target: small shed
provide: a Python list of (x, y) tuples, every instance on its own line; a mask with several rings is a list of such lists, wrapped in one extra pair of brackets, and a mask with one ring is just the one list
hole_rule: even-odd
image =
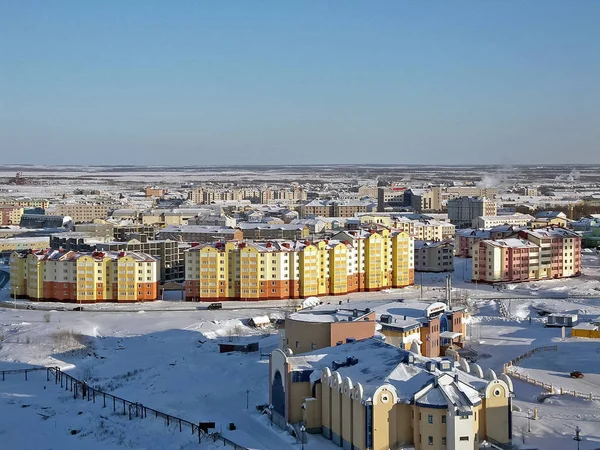
[(548, 327), (572, 327), (578, 324), (578, 315), (573, 313), (552, 313), (547, 316), (547, 320), (546, 325)]
[(271, 322), (268, 316), (264, 315), (266, 316), (259, 316), (253, 317), (249, 319), (249, 325), (256, 328), (266, 328), (270, 326)]

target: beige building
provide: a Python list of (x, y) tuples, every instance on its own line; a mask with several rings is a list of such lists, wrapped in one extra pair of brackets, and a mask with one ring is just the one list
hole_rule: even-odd
[(289, 349), (295, 354), (304, 353), (327, 347), (331, 347), (353, 341), (373, 337), (376, 329), (376, 314), (372, 311), (353, 309), (339, 309), (337, 310), (302, 311), (292, 314), (286, 318), (282, 338), (282, 348)]
[(53, 207), (54, 213), (58, 215), (68, 216), (72, 218), (73, 223), (82, 223), (91, 222), (95, 219), (106, 219), (111, 208), (107, 205), (97, 204), (88, 204), (79, 203), (75, 204), (60, 204)]
[[(296, 356), (278, 349), (271, 354), (269, 372), (271, 421), (280, 426), (303, 424), (307, 433), (322, 434), (342, 448), (359, 450), (400, 448), (413, 445), (416, 450), (475, 450), (484, 439), (508, 445), (512, 440), (511, 419), (511, 381), (503, 374), (497, 379), (483, 379), (480, 366), (461, 363), (460, 368), (451, 360), (432, 360), (372, 338), (318, 350)], [(296, 429), (304, 441), (298, 425)]]
[(509, 215), (482, 215), (473, 219), (471, 224), (473, 228), (488, 229), (504, 225), (521, 226), (528, 226), (536, 219), (532, 216), (527, 214), (516, 213)]
[(0, 200), (0, 205), (13, 206), (17, 206), (25, 208), (41, 208), (45, 210), (49, 207), (49, 201), (44, 199), (19, 198), (11, 199), (5, 198)]
[(35, 250), (44, 249), (49, 246), (50, 238), (51, 237), (46, 236), (42, 237), (13, 237), (0, 239), (0, 254), (9, 254), (15, 251), (28, 250)]
[(24, 208), (20, 206), (8, 205), (0, 205), (0, 225), (19, 225), (22, 216), (24, 212)]
[(451, 242), (445, 241), (437, 241), (415, 240), (414, 246), (415, 260), (415, 272), (450, 272), (454, 271), (453, 259), (454, 257), (454, 246)]

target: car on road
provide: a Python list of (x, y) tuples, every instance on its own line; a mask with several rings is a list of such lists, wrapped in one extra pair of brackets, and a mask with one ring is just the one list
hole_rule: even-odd
[(578, 371), (573, 371), (570, 373), (570, 377), (575, 378), (583, 378), (584, 376), (582, 372)]
[(222, 303), (212, 303), (208, 305), (207, 309), (210, 310), (215, 310), (222, 309)]
[(75, 307), (71, 310), (74, 311), (83, 311), (84, 309), (84, 307), (80, 306), (76, 307)]

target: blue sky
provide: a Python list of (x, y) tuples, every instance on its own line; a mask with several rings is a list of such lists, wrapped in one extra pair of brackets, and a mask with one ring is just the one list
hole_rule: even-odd
[(600, 163), (600, 2), (591, 0), (377, 1), (330, 0), (274, 1), (263, 0), (175, 1), (154, 0), (51, 1), (3, 0), (0, 6), (0, 163), (91, 164), (184, 164), (437, 163)]

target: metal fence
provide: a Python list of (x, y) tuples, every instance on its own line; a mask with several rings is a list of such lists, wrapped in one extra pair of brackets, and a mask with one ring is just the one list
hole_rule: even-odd
[(55, 385), (73, 393), (73, 399), (80, 399), (97, 403), (101, 403), (103, 408), (108, 407), (126, 416), (131, 420), (135, 417), (140, 418), (152, 417), (163, 420), (166, 426), (178, 426), (181, 433), (185, 428), (198, 438), (200, 444), (203, 439), (223, 442), (224, 446), (228, 445), (237, 450), (250, 450), (215, 432), (208, 432), (211, 423), (205, 422), (195, 423), (154, 409), (140, 403), (131, 401), (102, 391), (64, 372), (58, 367), (40, 367), (35, 368), (6, 370), (0, 371), (2, 382), (9, 375), (23, 374), (25, 381), (28, 381), (28, 373), (36, 371), (46, 371), (46, 382), (54, 381)]

